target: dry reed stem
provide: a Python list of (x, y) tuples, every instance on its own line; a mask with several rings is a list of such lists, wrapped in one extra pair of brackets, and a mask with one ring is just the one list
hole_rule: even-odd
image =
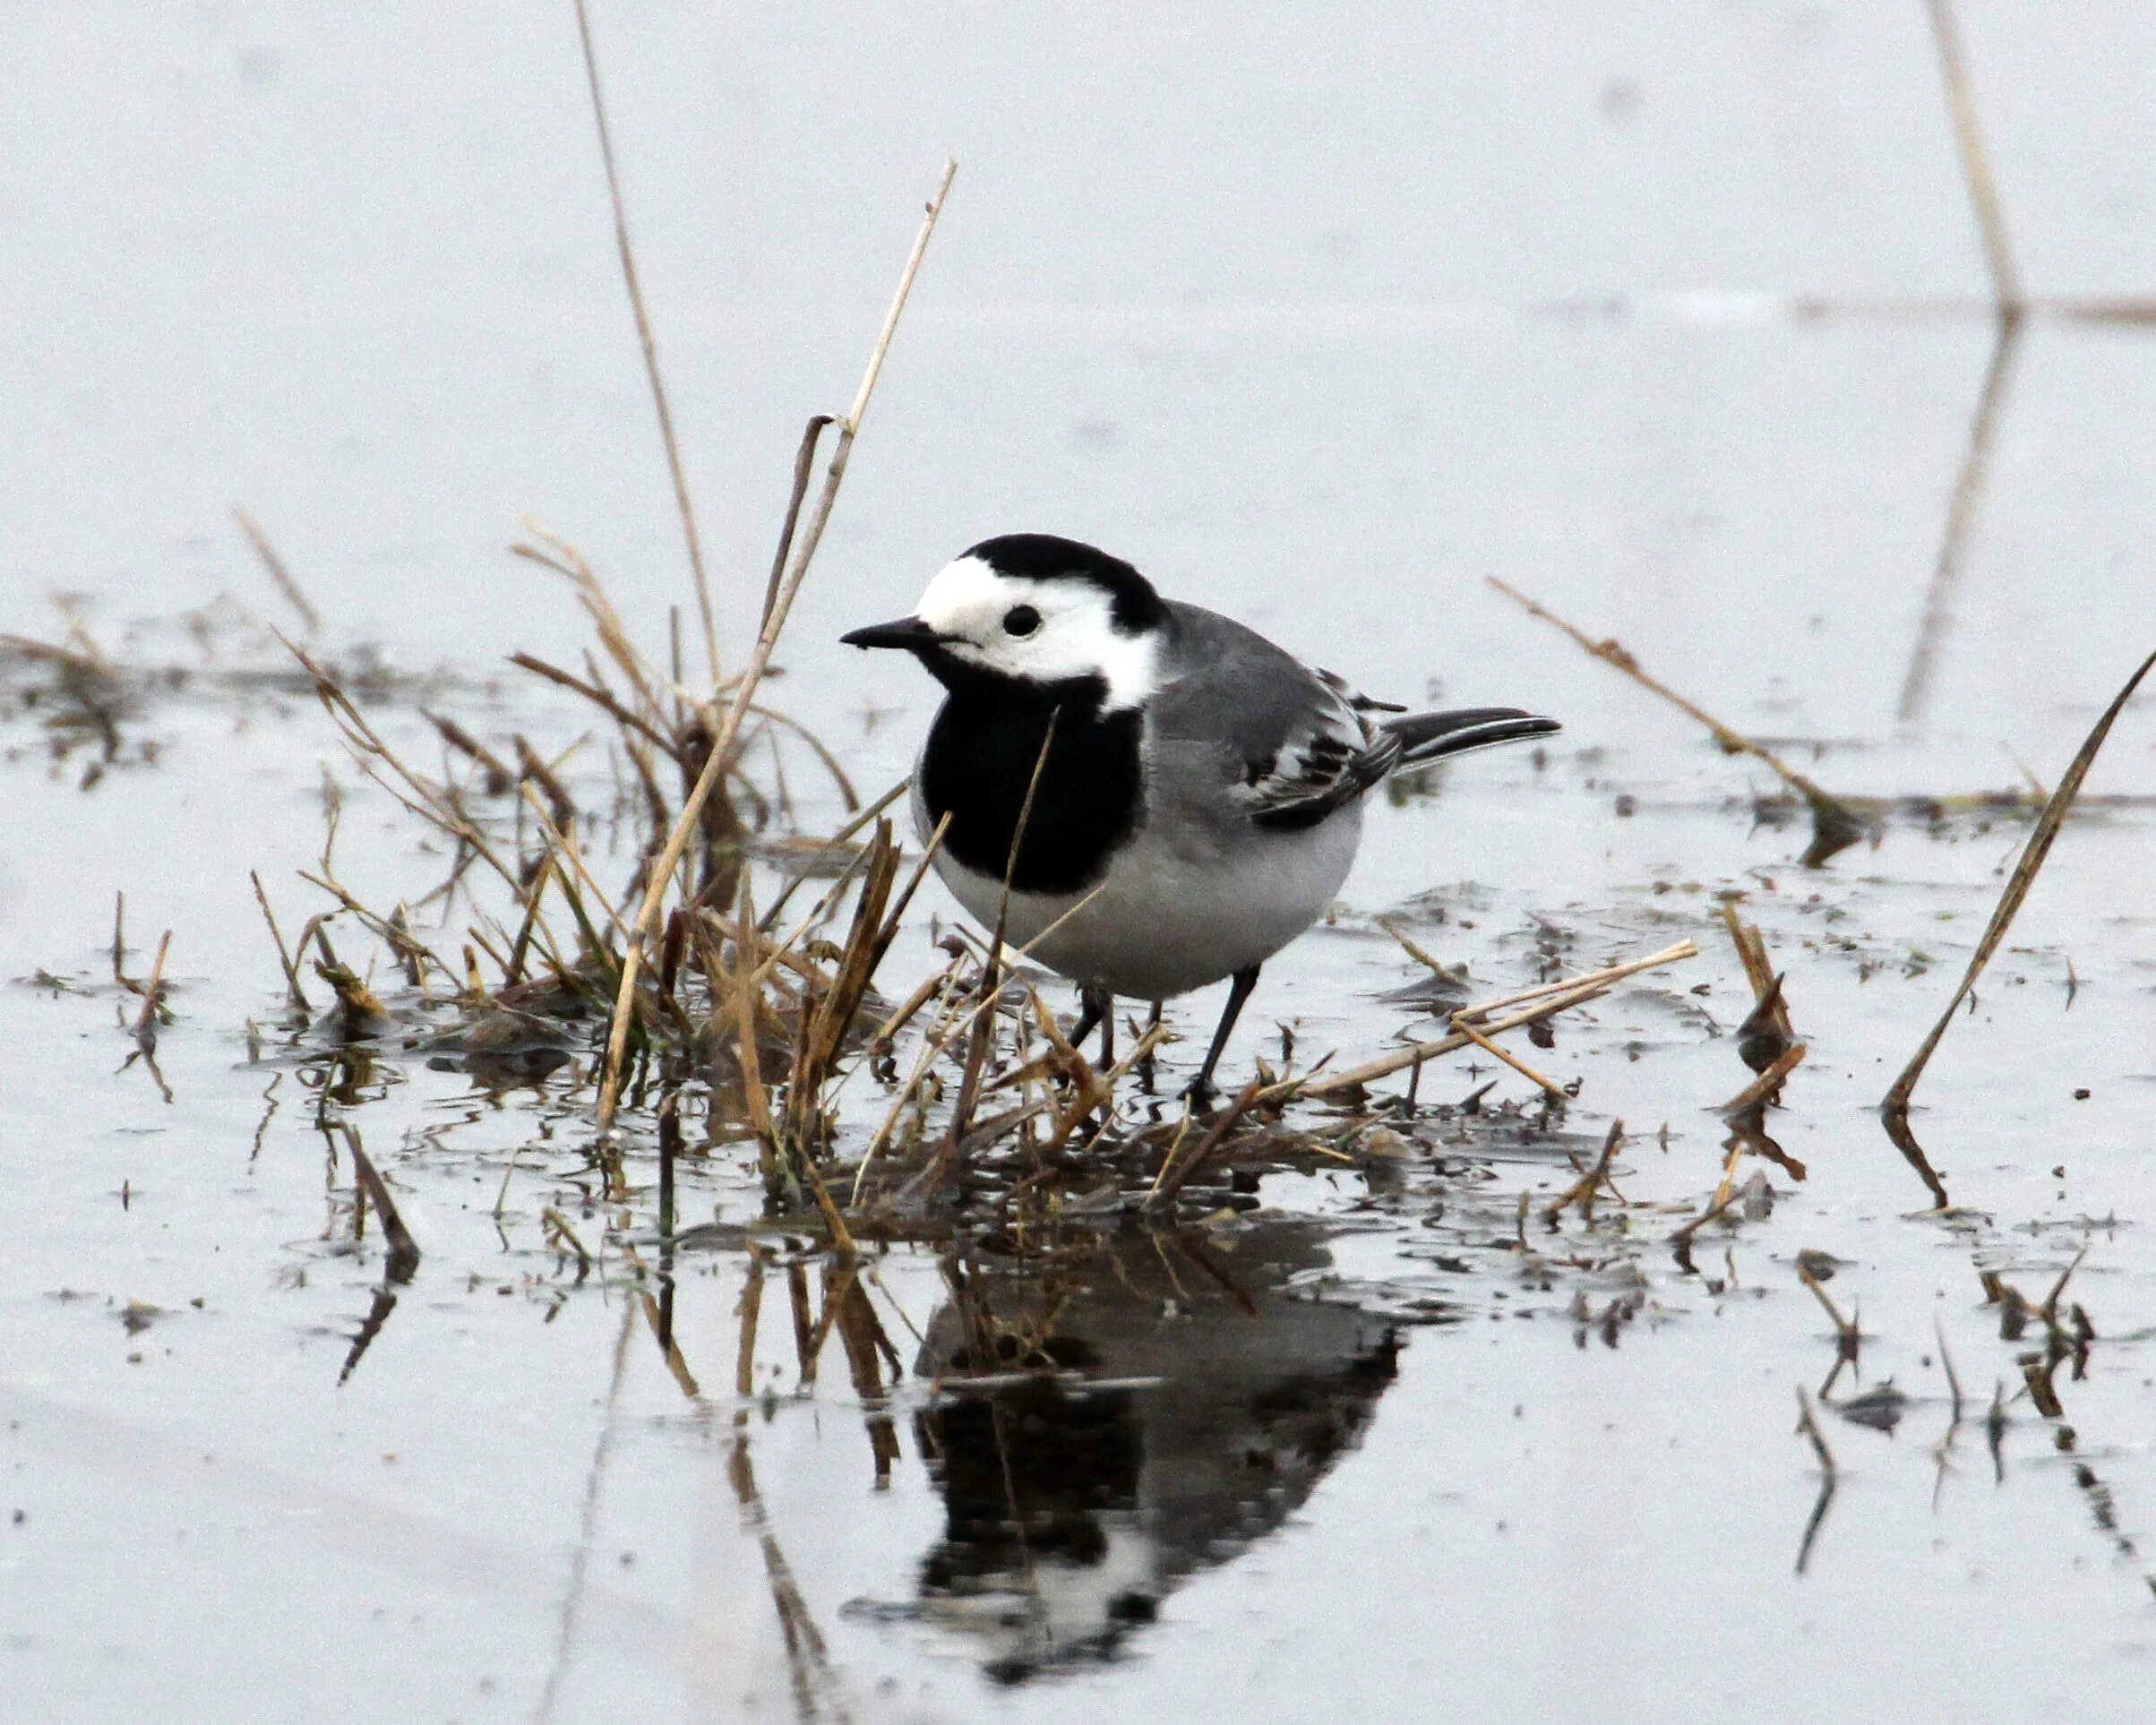
[(605, 711), (623, 731), (636, 733), (672, 756), (678, 747), (676, 740), (647, 717), (631, 710), (607, 689), (595, 682), (589, 682), (524, 651), (510, 654), (508, 662), (573, 692)]
[(588, 1274), (597, 1262), (593, 1254), (584, 1246), (569, 1220), (555, 1206), (544, 1206), (541, 1214), (543, 1233), (559, 1253), (565, 1246), (578, 1259), (581, 1276)]
[(1825, 837), (1829, 821), (1847, 829), (1852, 838), (1862, 827), (1846, 804), (1762, 745), (1739, 733), (1647, 673), (1628, 649), (1613, 638), (1598, 640), (1496, 576), (1489, 576), (1487, 583), (1518, 604), (1532, 615), (1559, 629), (1592, 657), (1602, 660), (1706, 728), (1725, 753), (1755, 757), (1808, 801)]
[(760, 1311), (764, 1267), (762, 1253), (752, 1245), (746, 1255), (747, 1259), (742, 1294), (738, 1308), (739, 1322), (735, 1389), (737, 1396), (745, 1399), (753, 1394), (755, 1347)]
[(90, 676), (102, 675), (107, 668), (101, 655), (94, 652), (94, 647), (81, 650), (60, 647), (9, 632), (0, 632), (0, 646), (40, 663), (52, 665), (64, 671)]
[(873, 821), (911, 788), (911, 779), (906, 778), (889, 788), (867, 807), (860, 810), (841, 828), (797, 865), (792, 878), (785, 882), (773, 904), (761, 919), (761, 925), (768, 930), (776, 921), (782, 909), (804, 882), (814, 877), (820, 865), (848, 845), (855, 834)]
[[(511, 553), (554, 571), (569, 580), (580, 604), (592, 622), (606, 655), (630, 683), (649, 715), (664, 721), (667, 710), (658, 693), (659, 674), (645, 664), (624, 622), (593, 568), (576, 545), (528, 517), (521, 524), (538, 544), (517, 543), (510, 546)], [(587, 667), (597, 677), (596, 666), (587, 654)]]
[(1727, 1152), (1723, 1170), (1710, 1207), (1725, 1208), (1734, 1196), (1736, 1172), (1748, 1145), (1744, 1134), (1734, 1132), (1724, 1146)]
[(1756, 1003), (1756, 1011), (1764, 1010), (1770, 1015), (1772, 1033), (1777, 1042), (1786, 1044), (1795, 1041), (1793, 1028), (1781, 989), (1781, 979), (1774, 974), (1759, 926), (1742, 923), (1737, 915), (1732, 899), (1725, 897), (1720, 907), (1720, 914), (1732, 940)]
[[(339, 685), (312, 656), (279, 631), (272, 631), (311, 676), (317, 697), (336, 725), (362, 770), (382, 785), (399, 804), (468, 847), (520, 896), (522, 886), (516, 871), (500, 857), (485, 836), (442, 788), (413, 770), (389, 747)], [(388, 769), (407, 787), (403, 792), (383, 777), (376, 763)]]
[[(1097, 1106), (1105, 1111), (1101, 1126), (1087, 1145), (1097, 1143), (1108, 1131), (1116, 1086), (1151, 1055), (1172, 1034), (1164, 1024), (1150, 1026), (1121, 1059), (1115, 1061), (1103, 1073), (1095, 1075), (1103, 1100)], [(1095, 1110), (1094, 1106), (1081, 1107), (1075, 1103), (1058, 1121), (1057, 1129), (1043, 1148), (1044, 1154), (1060, 1150), (1078, 1126)]]
[[(297, 877), (337, 899), (342, 910), (351, 914), (391, 948), (400, 962), (408, 960), (431, 965), (454, 984), (460, 980), (455, 969), (408, 931), (368, 908), (332, 875), (296, 870)], [(321, 925), (327, 920), (327, 915), (311, 920), (307, 929), (321, 943)], [(306, 940), (303, 935), (299, 950), (304, 951)]]
[(1968, 64), (1950, 0), (1928, 0), (1928, 9), (1941, 63), (1959, 155), (2001, 317), (2020, 314), (2025, 304), (2002, 206), (1983, 141)]
[(1379, 916), (1375, 921), (1377, 926), (1391, 936), (1412, 958), (1430, 970), (1441, 981), (1457, 986), (1464, 986), (1467, 980), (1464, 972), (1453, 972), (1414, 941), (1390, 919)]
[(812, 476), (815, 455), (824, 429), (837, 422), (833, 416), (820, 413), (810, 416), (796, 452), (789, 495), (759, 619), (759, 628), (768, 620), (776, 604), (786, 564), (787, 555), (798, 527), (800, 513)]
[(823, 1090), (841, 1050), (846, 1031), (856, 1017), (887, 941), (885, 916), (897, 875), (897, 851), (889, 821), (880, 821), (856, 900), (853, 925), (837, 965), (812, 1015), (805, 1011), (796, 1043), (795, 1069), (788, 1089), (786, 1137), (789, 1148), (804, 1163), (812, 1163)]
[(320, 631), (320, 617), (260, 527), (245, 510), (234, 508), (233, 518), (246, 536), (274, 585), (300, 617), (310, 633)]
[[(1466, 1017), (1486, 1020), (1480, 1028), (1490, 1036), (1536, 1022), (1597, 998), (1627, 977), (1697, 956), (1696, 944), (1688, 939), (1652, 955), (1557, 983), (1548, 983), (1462, 1008), (1453, 1018)], [(1260, 1091), (1254, 1104), (1265, 1108), (1294, 1099), (1319, 1097), (1358, 1087), (1433, 1058), (1476, 1044), (1462, 1031), (1443, 1037), (1410, 1045), (1355, 1068), (1318, 1080), (1310, 1076), (1281, 1081)], [(1495, 1019), (1489, 1016), (1514, 1004), (1521, 1008)]]
[(485, 775), (485, 788), (491, 794), (503, 794), (516, 781), (517, 774), (454, 719), (422, 708), (420, 713), (435, 729), (446, 743), (475, 762)]
[(1453, 1029), (1503, 1063), (1542, 1088), (1548, 1096), (1559, 1103), (1568, 1103), (1572, 1098), (1566, 1090), (1495, 1043), (1456, 1014), (1450, 1020)]
[(723, 772), (755, 690), (763, 676), (790, 609), (828, 524), (852, 446), (958, 167), (949, 162), (932, 198), (855, 398), (826, 472), (825, 484), (725, 715), (703, 768), (690, 791), (653, 873), (622, 960), (622, 974), (603, 1065), (597, 1125), (602, 1135), (611, 1131), (616, 1111), (635, 985), (644, 946), (657, 927), (665, 898), (709, 796)]
[(250, 878), (257, 899), (278, 950), (281, 968), (287, 983), (288, 1000), (296, 1009), (304, 1013), (311, 1010), (299, 982), (295, 961), (284, 940), (257, 871), (250, 870)]
[(2068, 1283), (2089, 1253), (2091, 1244), (2085, 1242), (2071, 1261), (2060, 1273), (2043, 1302), (2036, 1310), (2048, 1327), (2057, 1329), (2058, 1303)]
[[(992, 1000), (1000, 991), (1003, 950), (1015, 872), (1031, 819), (1038, 789), (1053, 742), (1061, 710), (1060, 704), (1052, 709), (1021, 804), (1008, 852), (998, 910), (983, 972), (982, 992), (984, 1000)], [(972, 1110), (977, 1096), (996, 1022), (993, 1013), (977, 1015), (958, 1096), (952, 1111), (949, 1132), (949, 1145), (954, 1153), (967, 1136)]]
[(953, 957), (943, 969), (931, 973), (916, 988), (878, 1027), (872, 1038), (872, 1046), (889, 1047), (899, 1030), (907, 1024), (939, 993), (953, 984), (961, 958)]
[(601, 87), (586, 0), (575, 0), (580, 42), (611, 207), (618, 254), (654, 403), (684, 536), (705, 639), (710, 679), (715, 686), (721, 676), (715, 615), (691, 498), (653, 335), (638, 275)]
[(2144, 658), (2116, 695), (2080, 747), (2041, 814), (2006, 886), (1957, 988), (1937, 1023), (1883, 1100), (1881, 1107), (1885, 1116), (1905, 1120), (1911, 1097), (1936, 1049), (2001, 941), (2033, 883), (2069, 813), (2080, 788), (2118, 716), (2156, 660), (2156, 652)]

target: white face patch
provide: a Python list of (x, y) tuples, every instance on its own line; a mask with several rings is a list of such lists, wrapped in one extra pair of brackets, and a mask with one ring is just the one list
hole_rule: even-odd
[[(968, 556), (951, 562), (931, 580), (915, 614), (943, 636), (945, 650), (963, 661), (1009, 676), (1047, 683), (1097, 675), (1107, 688), (1105, 708), (1112, 710), (1138, 706), (1155, 691), (1155, 639), (1150, 631), (1131, 635), (1114, 628), (1112, 596), (1086, 579), (1036, 580), (999, 572), (979, 559)], [(1012, 612), (1027, 606), (1039, 619), (1030, 631), (1017, 633), (1009, 625)]]

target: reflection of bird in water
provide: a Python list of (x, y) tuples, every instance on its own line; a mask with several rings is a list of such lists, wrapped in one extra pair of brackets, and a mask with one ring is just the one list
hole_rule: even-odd
[[(982, 1641), (990, 1675), (1013, 1683), (1060, 1664), (1109, 1658), (1184, 1577), (1233, 1558), (1283, 1523), (1361, 1436), (1394, 1372), (1398, 1341), (1388, 1325), (1353, 1308), (1290, 1296), (1289, 1279), (1330, 1264), (1318, 1226), (1269, 1220), (1215, 1246), (1164, 1234), (1112, 1237), (1059, 1306), (1035, 1277), (1004, 1284), (981, 1275), (1001, 1333), (1031, 1335), (1052, 1315), (1052, 1333), (1038, 1351), (1069, 1373), (1011, 1383), (1001, 1357), (976, 1360), (982, 1329), (954, 1304), (941, 1310), (925, 1340), (918, 1373), (944, 1379), (945, 1393), (918, 1417), (917, 1433), (946, 1501), (946, 1532), (922, 1565), (923, 1616), (966, 1628)], [(951, 1388), (963, 1373), (1004, 1371), (1001, 1387)]]

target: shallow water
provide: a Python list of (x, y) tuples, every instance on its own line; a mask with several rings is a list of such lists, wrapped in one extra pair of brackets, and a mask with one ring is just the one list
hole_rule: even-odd
[[(373, 643), (392, 670), (374, 712), (406, 742), (448, 711), (562, 747), (584, 716), (498, 667), (581, 641), (571, 607), (498, 552), (533, 511), (579, 539), (652, 640), (687, 592), (576, 86), (573, 34), (510, 13), (308, 24), (254, 5), (19, 23), (0, 339), (17, 387), (1, 458), (0, 629), (57, 639), (54, 588), (117, 658), (191, 668), (189, 686), (145, 693), (117, 763), (79, 789), (94, 749), (52, 760), (42, 718), (13, 709), (0, 733), (0, 1087), (10, 1180), (0, 1281), (0, 1684), (12, 1718), (2136, 1718), (2156, 1648), (2155, 1262), (2146, 1237), (2156, 913), (2146, 887), (2156, 748), (2129, 711), (1974, 1006), (1937, 1057), (1912, 1125), (1959, 1208), (1933, 1212), (1870, 1109), (1944, 1003), (2027, 828), (2017, 815), (1911, 813), (1808, 872), (1802, 821), (1761, 820), (1774, 787), (1479, 582), (1503, 573), (1835, 790), (1946, 797), (2050, 782), (2148, 640), (2145, 478), (2156, 345), (2135, 329), (2040, 315), (2012, 353), (1971, 536), (1925, 622), (1994, 330), (1920, 8), (1602, 13), (1546, 34), (1497, 8), (1401, 9), (1348, 35), (1284, 4), (1229, 45), (1198, 13), (1147, 12), (1116, 53), (947, 7), (932, 25), (864, 13), (773, 37), (656, 9), (599, 10), (625, 171), (706, 528), (737, 639), (803, 415), (848, 390), (913, 219), (946, 148), (966, 161), (772, 698), (820, 728), (865, 790), (904, 771), (927, 691), (834, 645), (956, 548), (1019, 523), (1095, 536), (1378, 693), (1525, 702), (1566, 719), (1542, 761), (1492, 756), (1375, 811), (1334, 925), (1268, 970), (1233, 1069), (1281, 1043), (1363, 1059), (1413, 1020), (1384, 914), (1493, 991), (1687, 937), (1704, 956), (1637, 981), (1520, 1051), (1582, 1085), (1561, 1137), (1534, 1129), (1531, 1087), (1454, 1057), (1382, 1154), (1303, 1158), (1178, 1235), (1114, 1232), (1045, 1281), (984, 1261), (1000, 1312), (1056, 1311), (1069, 1376), (951, 1395), (936, 1387), (963, 1341), (939, 1253), (896, 1243), (855, 1280), (784, 1238), (741, 1247), (761, 1196), (752, 1159), (723, 1149), (687, 1172), (668, 1282), (649, 1194), (600, 1201), (580, 1061), (496, 1092), (391, 1050), (335, 1103), (389, 1178), (425, 1256), (408, 1284), (357, 1241), (349, 1160), (331, 1162), (314, 1043), (286, 1047), (258, 868), (289, 929), (314, 907), (323, 761), (346, 785), (338, 866), (371, 902), (417, 897), (441, 876), (409, 821), (359, 785), (305, 691), (214, 667), (275, 663), (251, 628), (210, 631), (211, 657), (174, 618), (224, 591), (279, 618), (225, 511), (262, 517), (348, 654)], [(2126, 295), (2149, 279), (2135, 115), (2156, 56), (1976, 6), (1963, 20), (2033, 292)], [(1772, 1129), (1808, 1176), (1767, 1170), (1772, 1210), (1666, 1243), (1718, 1175), (1748, 1004), (1720, 894), (1762, 928), (1809, 1051)], [(155, 1073), (130, 1055), (108, 978), (113, 896), (126, 893), (131, 972), (168, 926), (176, 1020)], [(2041, 1325), (2004, 1335), (1986, 1270), (2040, 1301), (2085, 1247), (2066, 1296), (2090, 1323), (2086, 1352), (2048, 1362)], [(1543, 1206), (1615, 1120), (1624, 1202), (1550, 1228)], [(1838, 1369), (1834, 1326), (1795, 1271), (1800, 1251), (1841, 1261), (1825, 1288), (1865, 1337)], [(802, 826), (828, 829), (836, 800), (788, 757)], [(1838, 1463), (1832, 1493), (1795, 1423), (1801, 1388)], [(925, 972), (925, 925), (893, 950), (895, 996)], [(864, 1135), (884, 1104), (866, 1073), (844, 1095)]]

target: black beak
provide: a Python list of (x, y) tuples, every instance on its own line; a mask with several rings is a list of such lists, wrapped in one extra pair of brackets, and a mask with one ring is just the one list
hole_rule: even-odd
[(933, 627), (915, 616), (865, 627), (850, 631), (840, 638), (843, 643), (864, 648), (896, 648), (910, 650), (923, 650), (937, 646), (943, 639)]

